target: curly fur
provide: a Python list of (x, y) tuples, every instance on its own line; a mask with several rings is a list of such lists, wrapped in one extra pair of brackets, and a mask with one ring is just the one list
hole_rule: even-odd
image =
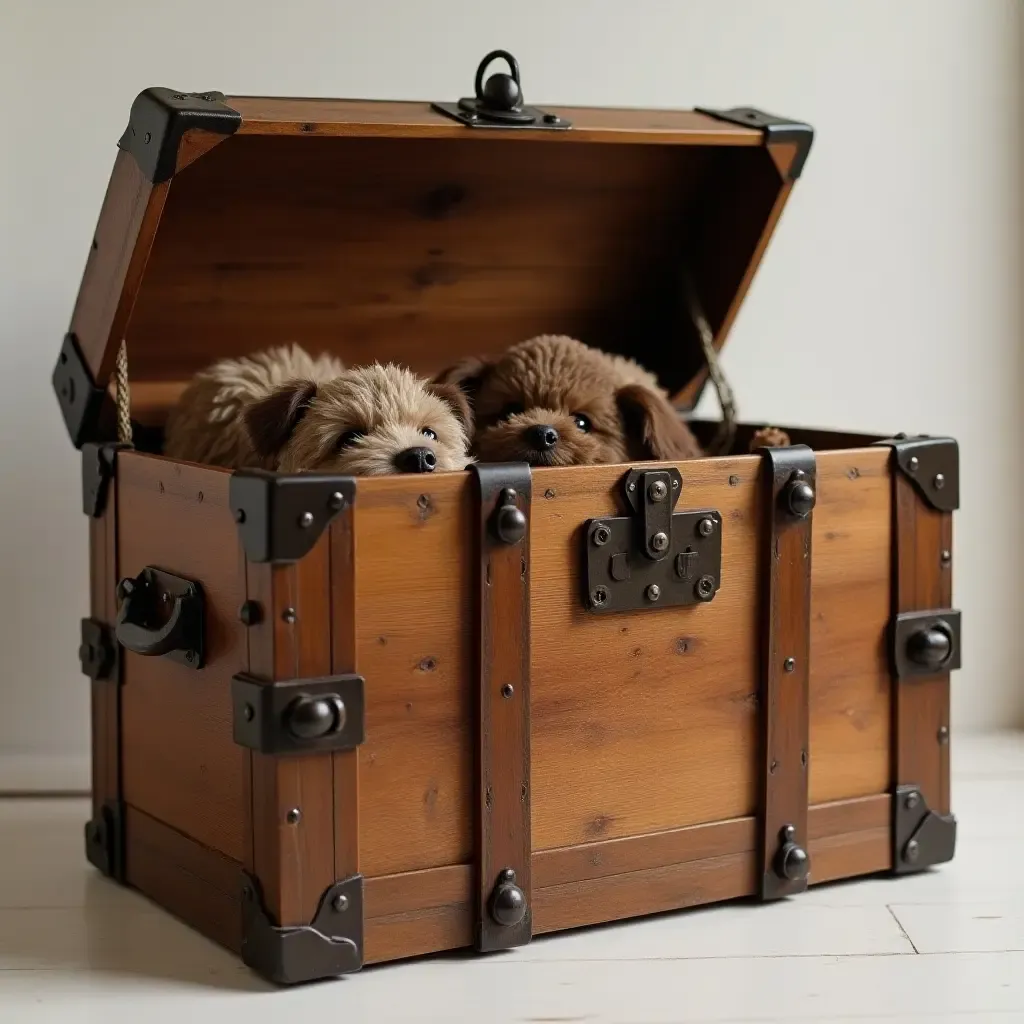
[(296, 345), (218, 362), (195, 376), (168, 419), (164, 453), (173, 458), (234, 468), (255, 467), (290, 472), (317, 470), (355, 475), (384, 475), (398, 472), (395, 457), (412, 448), (427, 448), (433, 453), (438, 471), (463, 470), (467, 464), (469, 410), (463, 395), (456, 388), (434, 385), (393, 364), (348, 368), (329, 354), (314, 359)]
[[(493, 361), (470, 359), (450, 367), (436, 378), (439, 382), (459, 384), (473, 400), (474, 454), (482, 461), (526, 461), (535, 465), (564, 466), (646, 460), (683, 460), (703, 455), (697, 440), (673, 408), (656, 378), (633, 360), (601, 352), (566, 336), (543, 335), (517, 344)], [(547, 425), (557, 430), (558, 440), (553, 447), (539, 452), (529, 441), (528, 428)], [(591, 422), (589, 431), (577, 426), (577, 415), (582, 414)]]

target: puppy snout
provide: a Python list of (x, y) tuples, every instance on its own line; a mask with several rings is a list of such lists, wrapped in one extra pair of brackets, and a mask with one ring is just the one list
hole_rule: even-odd
[(534, 451), (543, 452), (551, 450), (558, 443), (559, 435), (556, 429), (549, 425), (534, 425), (527, 428), (524, 432), (524, 440)]
[(394, 458), (395, 467), (399, 472), (410, 473), (429, 473), (435, 470), (437, 463), (436, 455), (429, 447), (413, 447), (400, 452)]

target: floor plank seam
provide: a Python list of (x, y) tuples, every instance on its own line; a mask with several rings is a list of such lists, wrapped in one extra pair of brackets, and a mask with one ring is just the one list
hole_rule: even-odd
[(893, 905), (886, 904), (886, 908), (899, 928), (901, 933), (910, 945), (913, 950), (914, 954), (921, 955), (916, 945), (910, 937), (896, 913)]

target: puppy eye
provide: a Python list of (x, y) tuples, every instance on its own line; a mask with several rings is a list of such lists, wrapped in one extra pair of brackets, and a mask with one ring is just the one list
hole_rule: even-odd
[(344, 432), (338, 439), (335, 446), (337, 450), (341, 450), (350, 446), (360, 438), (365, 436), (364, 431), (354, 429)]
[(513, 402), (504, 406), (499, 415), (499, 419), (506, 419), (515, 415), (519, 415), (526, 411), (524, 407), (521, 403), (517, 403)]
[(592, 424), (590, 418), (584, 414), (580, 413), (574, 413), (573, 415), (575, 426), (581, 431), (589, 433), (592, 429)]
[(437, 434), (432, 428), (426, 427), (419, 432), (424, 436), (431, 440), (436, 441), (437, 439)]

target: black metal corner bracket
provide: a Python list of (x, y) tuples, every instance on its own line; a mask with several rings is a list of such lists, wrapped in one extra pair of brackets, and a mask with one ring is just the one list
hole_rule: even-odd
[(84, 832), (86, 855), (89, 862), (104, 875), (122, 884), (125, 880), (125, 867), (124, 818), (123, 805), (118, 801), (108, 801), (101, 807), (98, 816), (86, 823)]
[[(563, 130), (571, 128), (571, 123), (558, 115), (529, 106), (524, 105), (519, 65), (514, 56), (505, 50), (494, 50), (486, 55), (478, 66), (475, 78), (475, 96), (461, 98), (457, 103), (437, 102), (430, 104), (433, 110), (472, 128)], [(509, 73), (497, 73), (488, 77), (485, 84), (483, 77), (487, 66), (496, 59), (503, 59), (509, 65)]]
[(944, 512), (952, 512), (958, 509), (960, 504), (959, 483), (959, 448), (955, 439), (948, 437), (932, 437), (925, 435), (909, 437), (905, 434), (899, 434), (894, 437), (876, 442), (893, 450), (898, 468), (912, 483), (923, 499), (934, 509)]
[(943, 815), (929, 809), (919, 789), (913, 785), (901, 785), (896, 788), (893, 800), (893, 873), (905, 874), (923, 870), (931, 866), (952, 861), (955, 852), (957, 823), (954, 815)]
[(113, 630), (110, 626), (91, 618), (83, 618), (81, 622), (81, 640), (79, 650), (79, 660), (82, 673), (94, 682), (118, 679), (118, 652)]
[(701, 107), (696, 107), (696, 112), (705, 114), (718, 120), (761, 131), (766, 146), (790, 143), (797, 143), (797, 153), (789, 169), (789, 180), (794, 180), (800, 177), (812, 145), (814, 133), (813, 128), (806, 123), (772, 115), (751, 107), (738, 107), (725, 110)]
[(75, 448), (80, 449), (85, 442), (100, 440), (99, 436), (106, 391), (98, 386), (85, 360), (75, 335), (69, 332), (64, 338), (51, 380), (68, 433)]
[(932, 676), (958, 670), (961, 666), (961, 614), (959, 610), (945, 609), (901, 613), (897, 615), (892, 625), (890, 640), (890, 656), (893, 675), (897, 679)]
[(303, 754), (353, 749), (363, 742), (365, 733), (364, 722), (364, 678), (357, 675), (340, 675), (309, 679), (290, 679), (278, 682), (264, 682), (245, 674), (237, 674), (232, 680), (233, 739), (237, 744), (270, 755), (298, 753)]
[(243, 871), (242, 908), (243, 924), (241, 954), (243, 962), (269, 981), (279, 985), (293, 985), (331, 978), (360, 970), (363, 965), (363, 880), (361, 875), (355, 875), (335, 883), (324, 891), (311, 925), (281, 927), (274, 924), (265, 909), (259, 884), (255, 878)]
[(115, 476), (117, 452), (132, 449), (132, 444), (119, 442), (102, 442), (88, 441), (81, 445), (82, 461), (82, 477), (83, 513), (92, 518), (98, 518), (105, 510), (110, 481)]
[(633, 515), (588, 519), (583, 525), (583, 603), (590, 612), (597, 614), (699, 604), (714, 600), (721, 583), (722, 516), (714, 508), (674, 513), (684, 483), (677, 468), (650, 470), (631, 469), (622, 480), (622, 493)]
[(148, 180), (155, 184), (171, 179), (175, 172), (180, 141), (187, 130), (196, 129), (222, 135), (233, 135), (241, 125), (241, 114), (226, 104), (224, 94), (219, 92), (183, 93), (155, 86), (139, 93), (132, 105), (129, 122), (118, 143), (120, 149), (131, 154)]
[(247, 558), (254, 563), (287, 563), (299, 560), (309, 552), (335, 516), (355, 500), (356, 482), (350, 477), (309, 473), (285, 475), (259, 470), (238, 470), (232, 476), (229, 486), (229, 503), (236, 521)]

